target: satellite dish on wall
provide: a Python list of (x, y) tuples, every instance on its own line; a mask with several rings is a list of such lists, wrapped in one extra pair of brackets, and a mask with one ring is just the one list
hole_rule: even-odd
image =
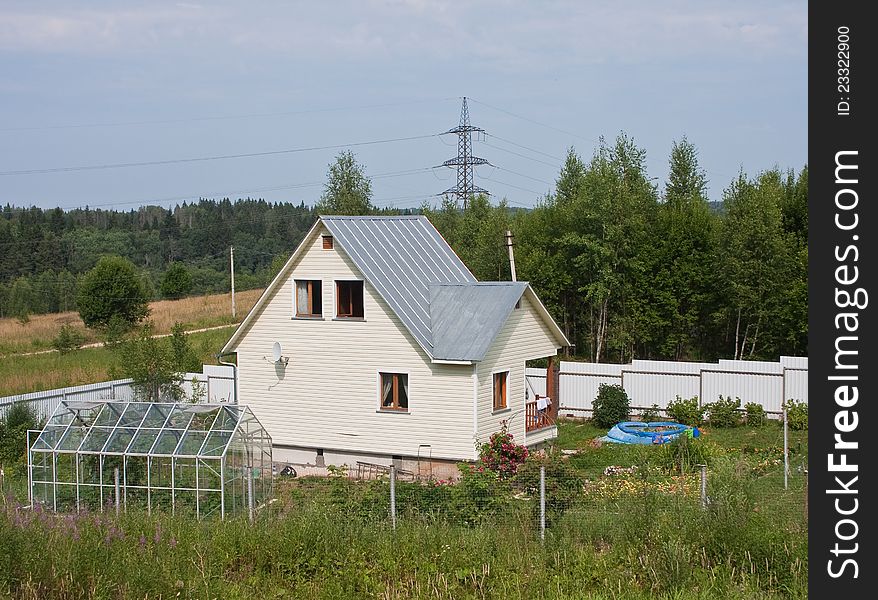
[(273, 361), (279, 365), (286, 366), (289, 361), (289, 357), (283, 356), (282, 353), (282, 349), (281, 345), (279, 341), (275, 341), (273, 345)]

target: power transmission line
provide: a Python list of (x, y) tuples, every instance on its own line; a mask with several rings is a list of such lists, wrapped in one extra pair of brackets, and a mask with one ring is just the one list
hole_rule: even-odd
[(44, 174), (51, 173), (108, 169), (188, 163), (220, 160), (278, 155), (324, 150), (355, 147), (425, 139), (436, 137), (441, 134), (426, 134), (428, 135), (411, 136), (332, 145), (306, 147), (260, 152), (177, 159), (81, 166), (6, 171), (0, 172), (0, 176), (17, 175)]
[(522, 120), (568, 135), (587, 141), (598, 143), (598, 140), (591, 138), (587, 138), (578, 134), (562, 129), (558, 128), (512, 112), (496, 106), (491, 105), (473, 98), (470, 98), (472, 101), (492, 109), (509, 115)]
[(351, 110), (359, 110), (400, 106), (439, 101), (446, 101), (456, 99), (453, 97), (439, 98), (388, 103), (328, 108), (312, 109), (267, 113), (256, 113), (233, 115), (210, 116), (169, 119), (144, 120), (138, 121), (51, 125), (10, 127), (0, 128), (0, 132), (43, 130), (89, 128), (170, 124), (192, 122), (277, 117), (329, 112), (341, 112)]

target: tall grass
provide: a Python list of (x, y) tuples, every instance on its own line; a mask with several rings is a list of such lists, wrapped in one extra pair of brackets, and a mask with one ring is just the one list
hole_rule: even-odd
[[(0, 396), (12, 395), (105, 381), (113, 378), (113, 368), (118, 359), (115, 353), (105, 348), (89, 348), (73, 351), (66, 354), (50, 353), (24, 356), (18, 355), (7, 356), (0, 360)], [(215, 355), (229, 338), (233, 330), (229, 327), (205, 332), (190, 334), (190, 344), (204, 363), (216, 364)]]
[(543, 543), (528, 510), (498, 512), (477, 525), (464, 525), (439, 513), (428, 515), (402, 514), (395, 532), (383, 511), (350, 511), (357, 498), (369, 503), (371, 496), (351, 490), (351, 482), (333, 482), (314, 489), (297, 485), (280, 491), (281, 501), (251, 524), (242, 519), (220, 522), (132, 512), (119, 518), (93, 514), (59, 516), (10, 507), (0, 514), (0, 593), (15, 598), (472, 598), (666, 598), (805, 598), (807, 585), (807, 540), (799, 527), (775, 527), (768, 516), (753, 512), (745, 493), (733, 493), (740, 482), (733, 469), (717, 476), (712, 508), (704, 510), (692, 498), (646, 493), (619, 501), (577, 506), (550, 528)]
[[(82, 335), (86, 343), (99, 341), (98, 336), (84, 325), (76, 311), (32, 316), (28, 322), (23, 324), (14, 318), (0, 318), (0, 355), (17, 354), (50, 349), (55, 338), (63, 325), (69, 325)], [(230, 314), (230, 294), (215, 294), (185, 298), (178, 300), (164, 300), (150, 303), (151, 314), (149, 318), (154, 322), (156, 334), (169, 333), (175, 322), (181, 322), (187, 330), (227, 324), (234, 322)], [(261, 288), (236, 293), (236, 307), (238, 321), (250, 310), (262, 292)]]

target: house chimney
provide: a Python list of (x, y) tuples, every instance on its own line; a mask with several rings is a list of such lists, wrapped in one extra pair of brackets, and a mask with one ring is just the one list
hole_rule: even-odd
[(508, 251), (509, 260), (510, 264), (511, 276), (512, 281), (517, 281), (516, 270), (515, 265), (513, 245), (513, 235), (511, 231), (507, 229), (506, 234), (506, 243)]

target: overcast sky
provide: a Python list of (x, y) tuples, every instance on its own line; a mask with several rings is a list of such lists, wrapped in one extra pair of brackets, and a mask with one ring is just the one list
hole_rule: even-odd
[[(319, 198), (328, 165), (344, 145), (418, 137), (350, 147), (373, 178), (374, 202), (380, 206), (414, 207), (454, 184), (454, 172), (430, 168), (457, 154), (454, 136), (432, 136), (458, 124), (462, 96), (470, 97), (471, 122), (489, 134), (474, 142), (474, 151), (497, 167), (479, 167), (475, 182), (514, 205), (531, 206), (552, 187), (568, 146), (589, 159), (601, 135), (611, 141), (623, 130), (647, 151), (648, 174), (663, 186), (671, 144), (685, 135), (697, 148), (710, 181), (709, 197), (716, 201), (741, 168), (750, 175), (774, 167), (801, 170), (807, 158), (807, 3), (803, 1), (503, 1), (454, 2), (449, 0), (181, 2), (0, 0), (0, 204), (68, 208), (87, 205), (129, 209), (146, 203), (166, 205), (202, 197), (254, 197), (311, 204)], [(329, 146), (337, 147), (256, 156), (118, 168), (60, 169), (260, 153)]]

